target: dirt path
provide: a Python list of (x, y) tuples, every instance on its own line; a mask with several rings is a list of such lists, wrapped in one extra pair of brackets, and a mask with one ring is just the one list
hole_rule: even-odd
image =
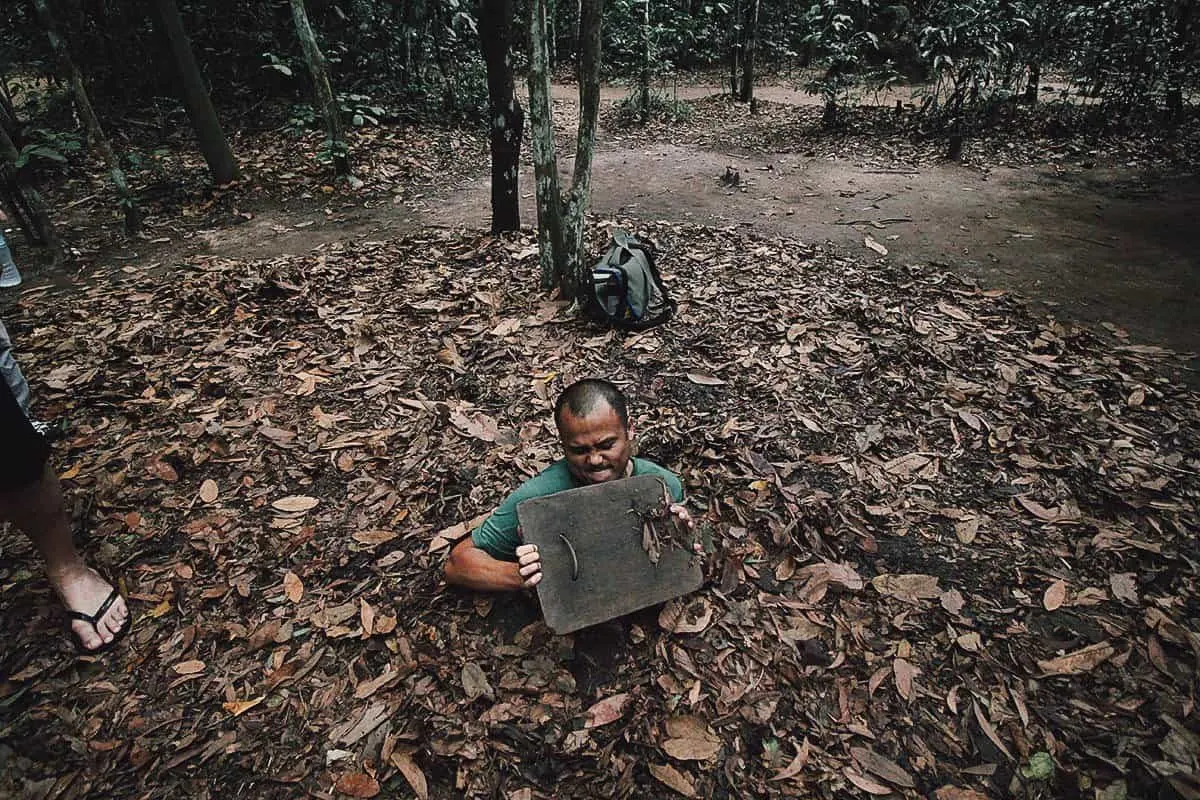
[[(1200, 292), (1200, 262), (1190, 236), (1200, 217), (1200, 176), (1157, 175), (1118, 170), (1046, 167), (996, 170), (987, 175), (948, 163), (907, 172), (870, 171), (850, 162), (788, 154), (721, 153), (664, 144), (626, 146), (602, 134), (594, 169), (593, 210), (599, 214), (721, 225), (735, 224), (811, 242), (829, 242), (869, 261), (880, 257), (863, 244), (867, 234), (889, 250), (887, 257), (904, 263), (939, 265), (978, 279), (982, 285), (1014, 290), (1060, 311), (1061, 318), (1119, 325), (1135, 340), (1200, 353), (1200, 327), (1195, 322)], [(420, 225), (483, 228), (489, 217), (488, 177), (483, 173), (441, 194), (412, 200), (405, 206), (381, 204), (329, 216), (319, 211), (265, 213), (243, 227), (215, 234), (207, 243), (217, 253), (244, 256), (304, 252), (328, 240), (388, 237)], [(812, 98), (782, 85), (761, 90), (777, 101), (811, 102)], [(525, 188), (521, 215), (527, 225), (535, 222), (531, 189)], [(741, 184), (734, 190), (719, 179), (729, 166), (739, 171)], [(717, 91), (714, 87), (683, 87), (681, 96), (705, 96)], [(604, 101), (615, 102), (626, 90), (610, 86)], [(572, 98), (574, 87), (556, 87), (556, 97)], [(525, 172), (521, 186), (532, 186), (532, 173)]]

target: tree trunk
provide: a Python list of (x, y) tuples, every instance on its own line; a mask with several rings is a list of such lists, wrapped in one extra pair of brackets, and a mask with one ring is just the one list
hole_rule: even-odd
[(124, 214), (126, 232), (131, 236), (141, 231), (140, 211), (116, 155), (103, 131), (87, 93), (82, 74), (71, 57), (66, 44), (59, 34), (46, 0), (33, 0), (35, 9), (48, 37), (52, 49), (62, 71), (69, 80), (78, 112), (88, 130), (90, 139), (102, 155), (119, 198), (120, 205)]
[(650, 114), (651, 90), (651, 70), (652, 60), (650, 26), (650, 0), (643, 0), (643, 16), (641, 30), (641, 42), (638, 95), (639, 117), (643, 125), (648, 122)]
[(0, 126), (0, 159), (3, 165), (0, 183), (18, 222), (31, 242), (45, 246), (50, 250), (55, 265), (60, 263), (62, 256), (61, 243), (54, 228), (41, 195), (33, 186), (22, 187), (16, 165), (19, 155), (17, 147), (4, 128)]
[(1029, 69), (1028, 82), (1025, 88), (1023, 99), (1026, 104), (1033, 106), (1037, 104), (1039, 96), (1041, 75), (1041, 67), (1040, 62), (1036, 62), (1029, 65)]
[(479, 32), (487, 71), (490, 117), (490, 142), (492, 169), (491, 187), (492, 233), (520, 229), (518, 181), (521, 145), (524, 122), (524, 112), (516, 96), (511, 55), (514, 0), (481, 0)]
[(222, 129), (196, 61), (190, 41), (184, 28), (176, 0), (155, 0), (158, 17), (179, 71), (181, 94), (197, 137), (200, 148), (216, 184), (225, 184), (239, 178), (238, 166)]
[(550, 80), (547, 45), (546, 0), (534, 0), (531, 4), (529, 85), (531, 123), (539, 228), (539, 247), (543, 289), (557, 284), (566, 298), (581, 300), (587, 268), (584, 252), (583, 224), (590, 195), (591, 168), (594, 155), (596, 124), (599, 106), (599, 78), (603, 0), (581, 0), (579, 89), (580, 111), (574, 175), (569, 193), (564, 197), (560, 188), (550, 104)]
[(750, 5), (747, 10), (742, 39), (742, 69), (739, 100), (745, 103), (752, 103), (753, 97), (755, 53), (757, 41), (760, 0), (750, 0)]
[(330, 83), (327, 62), (320, 48), (308, 17), (304, 0), (290, 0), (293, 19), (313, 84), (315, 105), (326, 122), (327, 139), (326, 144), (337, 175), (346, 176), (350, 174), (349, 153), (343, 135), (339, 108)]
[(836, 98), (832, 96), (826, 95), (824, 105), (822, 119), (822, 125), (824, 129), (831, 130), (837, 126), (838, 118), (838, 108)]
[(737, 98), (740, 89), (741, 49), (741, 0), (733, 0), (730, 10), (730, 26), (729, 35), (730, 57), (730, 95)]
[(1195, 0), (1187, 0), (1179, 6), (1176, 22), (1170, 59), (1171, 68), (1169, 78), (1170, 84), (1168, 88), (1166, 101), (1169, 122), (1178, 122), (1183, 118), (1184, 108), (1184, 97), (1183, 88), (1186, 83), (1190, 51), (1189, 42), (1196, 5)]

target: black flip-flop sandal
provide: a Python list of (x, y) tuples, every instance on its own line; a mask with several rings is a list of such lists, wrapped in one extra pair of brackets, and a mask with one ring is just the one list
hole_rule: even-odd
[[(128, 632), (131, 626), (132, 616), (127, 614), (126, 619), (111, 641), (91, 649), (86, 648), (81, 639), (68, 622), (68, 629), (77, 651), (84, 655), (99, 655), (109, 650), (119, 642)], [(69, 621), (78, 620), (90, 624), (99, 637), (98, 624), (113, 604), (120, 596), (118, 589), (114, 587), (106, 599), (92, 615), (69, 609), (67, 614)]]

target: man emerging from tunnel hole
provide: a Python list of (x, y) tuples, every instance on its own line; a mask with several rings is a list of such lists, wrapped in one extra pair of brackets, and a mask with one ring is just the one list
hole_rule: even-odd
[(522, 543), (517, 523), (517, 505), (522, 501), (588, 485), (603, 483), (636, 475), (655, 475), (664, 482), (674, 502), (669, 511), (691, 528), (694, 524), (684, 505), (683, 485), (677, 475), (649, 461), (632, 456), (635, 434), (629, 423), (627, 400), (619, 389), (607, 380), (585, 379), (566, 387), (557, 400), (553, 415), (565, 456), (517, 488), (478, 529), (452, 549), (444, 569), (447, 582), (470, 589), (489, 591), (513, 591), (537, 586), (542, 577), (542, 561), (536, 545)]

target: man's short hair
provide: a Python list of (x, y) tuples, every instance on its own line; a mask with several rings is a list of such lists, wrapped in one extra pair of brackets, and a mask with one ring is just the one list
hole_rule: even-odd
[(554, 413), (555, 425), (561, 428), (561, 417), (565, 408), (572, 416), (582, 418), (597, 410), (603, 402), (617, 414), (622, 425), (627, 429), (629, 425), (627, 401), (621, 390), (607, 380), (591, 378), (575, 382), (562, 391), (556, 402)]

